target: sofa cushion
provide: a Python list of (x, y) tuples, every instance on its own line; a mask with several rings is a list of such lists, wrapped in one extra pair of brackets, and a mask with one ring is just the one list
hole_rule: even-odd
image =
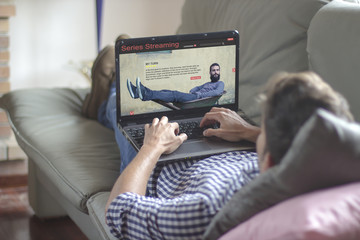
[(236, 193), (231, 199), (219, 212), (213, 219), (205, 233), (206, 239), (215, 239), (238, 224), (243, 222), (259, 212), (282, 201), (295, 196), (315, 190), (356, 181), (360, 181), (360, 125), (353, 123), (349, 123), (336, 117), (332, 114), (324, 110), (318, 110), (304, 125), (299, 131), (290, 148), (282, 160), (281, 164), (273, 167), (264, 173), (260, 175), (252, 182)]
[(20, 146), (28, 156), (57, 188), (58, 191), (81, 211), (86, 212), (86, 200), (99, 191), (110, 191), (112, 186), (119, 174), (120, 159), (119, 151), (112, 131), (102, 126), (96, 121), (85, 118), (81, 115), (81, 110), (83, 99), (88, 90), (75, 91), (70, 89), (27, 89), (14, 91), (4, 95), (0, 100), (0, 107), (5, 109), (10, 117), (10, 123), (15, 133), (16, 138)]
[(354, 183), (302, 195), (288, 200), (265, 211), (258, 214), (244, 223), (240, 224), (219, 239), (224, 240), (237, 240), (241, 236), (246, 236), (246, 239), (273, 240), (281, 239), (302, 240), (306, 239), (319, 240), (337, 240), (341, 239), (352, 240), (356, 240), (360, 239), (360, 182)]
[(351, 109), (356, 120), (360, 122), (360, 103), (358, 95), (360, 87), (360, 67), (359, 69), (360, 55), (359, 39), (360, 33), (359, 23), (360, 21), (360, 3), (351, 3), (335, 0), (323, 8), (316, 14), (311, 22), (308, 34), (308, 43), (307, 48), (311, 70), (316, 72), (332, 86), (336, 90), (345, 96), (349, 103)]
[(240, 35), (240, 54), (239, 77), (239, 107), (253, 120), (259, 124), (260, 122), (260, 109), (255, 99), (262, 87), (273, 74), (279, 71), (287, 71), (294, 72), (308, 70), (308, 58), (306, 50), (307, 38), (307, 31), (311, 20), (317, 11), (329, 1), (325, 0), (272, 0), (270, 5), (268, 0), (187, 0), (183, 6), (182, 15), (182, 22), (177, 31), (179, 33), (185, 33), (206, 32), (237, 29)]

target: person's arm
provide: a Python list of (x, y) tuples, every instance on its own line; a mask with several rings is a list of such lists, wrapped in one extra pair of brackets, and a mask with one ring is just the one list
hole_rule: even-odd
[[(164, 171), (162, 176), (155, 183), (157, 190), (157, 197), (147, 196), (141, 196), (137, 194), (128, 192), (119, 195), (110, 206), (106, 216), (108, 225), (112, 234), (121, 239), (200, 239), (212, 219), (216, 213), (229, 199), (233, 194), (243, 186), (248, 183), (258, 174), (257, 161), (257, 155), (254, 153), (240, 153), (222, 156), (222, 160), (228, 158), (232, 161), (225, 161), (219, 166), (218, 164), (219, 156), (195, 163), (185, 164), (181, 162), (170, 163), (170, 165), (164, 166)], [(184, 194), (178, 194), (179, 186)], [(239, 164), (234, 164), (235, 160)], [(182, 173), (180, 178), (179, 173)]]
[(193, 94), (194, 93), (200, 90), (204, 85), (203, 83), (202, 85), (198, 86), (195, 87), (190, 90), (189, 92)]
[(248, 123), (243, 119), (235, 112), (229, 109), (213, 107), (210, 112), (206, 113), (201, 122), (200, 123), (200, 127), (202, 127), (213, 124), (218, 123), (221, 125), (218, 129), (206, 129), (203, 134), (208, 137), (215, 136), (223, 139), (229, 141), (235, 142), (243, 140), (247, 140), (252, 142), (256, 142), (257, 138), (260, 133), (260, 128), (252, 125)]
[[(135, 235), (139, 239), (186, 239), (193, 238), (200, 239), (207, 226), (210, 222), (214, 214), (209, 212), (208, 208), (204, 207), (210, 205), (205, 199), (193, 194), (168, 199), (142, 196), (132, 193), (126, 193), (119, 195), (116, 199), (116, 204), (112, 204), (106, 216), (108, 226), (113, 234), (120, 239), (133, 239)], [(172, 234), (174, 229), (178, 229), (180, 235), (178, 236)], [(181, 229), (177, 228), (182, 225)]]
[(208, 97), (218, 96), (222, 94), (224, 90), (224, 82), (220, 81), (219, 81), (215, 83), (209, 83), (214, 85), (212, 86), (216, 86), (212, 90), (207, 92), (203, 92), (199, 93), (199, 98), (203, 98)]
[(151, 126), (148, 124), (145, 125), (145, 134), (144, 143), (139, 152), (119, 177), (115, 183), (110, 194), (110, 196), (106, 205), (106, 211), (107, 211), (112, 201), (120, 194), (127, 192), (135, 193), (141, 195), (145, 195), (147, 182), (154, 167), (160, 156), (164, 153), (166, 154), (175, 151), (187, 138), (186, 134), (177, 135), (179, 130), (179, 125), (176, 123), (169, 123), (167, 117), (162, 117), (160, 121), (156, 117), (153, 121)]

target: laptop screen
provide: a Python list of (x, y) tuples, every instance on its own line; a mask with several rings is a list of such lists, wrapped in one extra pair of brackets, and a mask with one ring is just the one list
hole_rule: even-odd
[[(118, 118), (130, 120), (138, 117), (172, 115), (180, 113), (205, 112), (214, 106), (221, 106), (237, 110), (238, 98), (238, 86), (237, 82), (238, 74), (238, 50), (239, 39), (237, 31), (193, 34), (118, 40), (116, 44), (116, 71), (118, 110)], [(140, 90), (136, 90), (141, 85)]]

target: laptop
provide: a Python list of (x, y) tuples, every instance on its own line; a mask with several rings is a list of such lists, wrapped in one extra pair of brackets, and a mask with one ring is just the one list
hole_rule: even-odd
[[(188, 139), (174, 152), (170, 154), (164, 154), (160, 157), (159, 162), (177, 160), (201, 158), (212, 155), (237, 150), (245, 150), (254, 149), (254, 144), (246, 141), (232, 143), (215, 137), (207, 138), (202, 135), (202, 130), (197, 125), (205, 114), (214, 106), (227, 108), (238, 111), (238, 83), (239, 49), (239, 33), (235, 30), (229, 31), (178, 35), (125, 39), (118, 39), (115, 45), (116, 69), (117, 119), (119, 128), (137, 151), (141, 148), (144, 132), (144, 125), (152, 122), (153, 118), (167, 116), (170, 121), (177, 121), (180, 125), (180, 132), (185, 131), (190, 121), (190, 126), (196, 126), (188, 134)], [(210, 66), (216, 62), (220, 68), (220, 79), (224, 84), (223, 92), (216, 96), (206, 97), (184, 102), (168, 102), (160, 100), (143, 101), (139, 98), (133, 99), (130, 94), (127, 85), (128, 79), (135, 87), (137, 80), (151, 90), (173, 90), (188, 93), (190, 89), (210, 81)], [(210, 127), (219, 127), (215, 125)]]

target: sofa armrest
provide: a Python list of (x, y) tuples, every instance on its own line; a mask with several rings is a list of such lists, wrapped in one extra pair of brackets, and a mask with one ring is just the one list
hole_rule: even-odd
[(90, 90), (75, 90), (67, 88), (56, 88), (54, 89), (26, 89), (13, 91), (4, 95), (0, 98), (0, 107), (6, 110), (9, 116), (9, 120), (19, 145), (34, 163), (46, 180), (51, 182), (57, 189), (50, 189), (58, 192), (76, 208), (85, 213), (87, 212), (86, 202), (93, 195), (99, 192), (110, 191), (120, 171), (120, 155), (113, 132), (96, 121), (84, 117), (81, 112), (84, 96)]

